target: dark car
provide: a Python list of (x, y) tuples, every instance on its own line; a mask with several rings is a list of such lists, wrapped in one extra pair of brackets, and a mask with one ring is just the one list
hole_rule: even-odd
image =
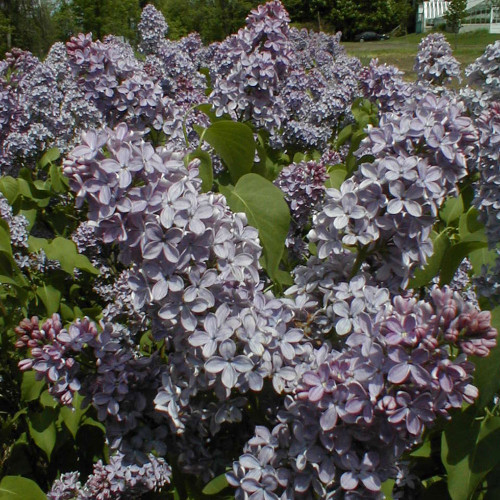
[(369, 41), (384, 40), (389, 39), (389, 35), (384, 34), (380, 34), (372, 31), (365, 31), (355, 36), (355, 41), (361, 41), (359, 42)]

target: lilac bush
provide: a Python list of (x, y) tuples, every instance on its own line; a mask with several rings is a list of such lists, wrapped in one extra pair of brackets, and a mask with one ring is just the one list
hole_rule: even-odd
[[(480, 310), (498, 304), (498, 165), (499, 109), (495, 99), (496, 43), (466, 71), (471, 85), (458, 92), (442, 85), (461, 74), (447, 42), (440, 34), (422, 40), (416, 62), (419, 82), (409, 84), (398, 69), (373, 61), (366, 67), (344, 53), (340, 36), (294, 29), (282, 4), (274, 0), (251, 11), (245, 27), (223, 41), (204, 48), (197, 33), (171, 42), (165, 17), (152, 5), (145, 6), (139, 25), (139, 57), (129, 43), (110, 35), (99, 41), (84, 33), (53, 47), (44, 62), (15, 48), (0, 65), (1, 233), (11, 243), (1, 245), (2, 297), (16, 320), (11, 332), (20, 371), (42, 381), (61, 410), (45, 410), (46, 396), (31, 400), (24, 414), (30, 440), (50, 458), (32, 430), (33, 411), (53, 416), (58, 442), (81, 439), (63, 415), (82, 415), (79, 424), (103, 429), (105, 448), (91, 457), (94, 463), (71, 473), (69, 465), (53, 467), (49, 498), (141, 498), (144, 494), (177, 495), (198, 494), (209, 481), (224, 474), (238, 499), (382, 498), (383, 483), (395, 482), (394, 498), (427, 486), (414, 475), (412, 452), (468, 405), (474, 409), (477, 398), (496, 419), (496, 408), (483, 400), (484, 364), (474, 380), (476, 358), (486, 358), (496, 346), (496, 311)], [(487, 251), (487, 239), (495, 262), (480, 273), (473, 250)], [(218, 126), (230, 128), (234, 120), (244, 123), (234, 137), (216, 135)], [(41, 161), (42, 151), (56, 145), (63, 158)], [(246, 192), (246, 181), (258, 182), (269, 198)], [(54, 247), (63, 242), (73, 261)], [(459, 207), (456, 214), (443, 206), (451, 201)], [(447, 237), (444, 251), (436, 238)]]

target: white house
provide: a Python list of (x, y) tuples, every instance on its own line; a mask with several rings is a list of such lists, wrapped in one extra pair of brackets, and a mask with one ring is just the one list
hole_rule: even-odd
[[(490, 33), (500, 33), (500, 7), (495, 7), (491, 0), (468, 0), (467, 5), (467, 16), (461, 28), (460, 32), (482, 29), (488, 29)], [(418, 5), (417, 18), (417, 32), (423, 32), (428, 31), (441, 24), (445, 24), (444, 15), (448, 8), (449, 2), (442, 0), (426, 0)]]

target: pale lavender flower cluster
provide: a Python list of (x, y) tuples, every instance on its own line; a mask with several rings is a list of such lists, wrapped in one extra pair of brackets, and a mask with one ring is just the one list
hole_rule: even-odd
[(499, 99), (500, 95), (500, 42), (498, 39), (495, 43), (487, 46), (483, 55), (479, 57), (476, 61), (466, 68), (465, 73), (470, 84), (479, 86), (482, 92), (486, 95), (487, 99), (493, 102)]
[(289, 38), (288, 14), (279, 0), (274, 0), (251, 11), (246, 21), (247, 26), (212, 48), (211, 76), (213, 83), (213, 90), (209, 98), (219, 117), (226, 113), (240, 120), (250, 120), (257, 126), (270, 130), (280, 127), (286, 116), (283, 100), (278, 91), (280, 84), (286, 80), (291, 66), (293, 54)]
[[(410, 101), (396, 113), (386, 113), (380, 118), (379, 126), (368, 129), (368, 137), (362, 143), (356, 155), (373, 154), (375, 162), (362, 164), (352, 179), (342, 185), (340, 192), (334, 193), (335, 203), (321, 214), (322, 219), (342, 217), (333, 222), (335, 230), (342, 229), (344, 234), (342, 242), (349, 245), (371, 245), (377, 241), (382, 242), (387, 253), (384, 257), (373, 254), (372, 269), (376, 277), (391, 287), (405, 286), (415, 267), (423, 265), (432, 251), (432, 244), (429, 238), (432, 223), (444, 198), (456, 192), (457, 183), (476, 165), (467, 166), (468, 160), (475, 161), (475, 144), (477, 132), (462, 103), (448, 95), (437, 96), (428, 91), (417, 101)], [(334, 245), (330, 238), (325, 238), (329, 246)], [(342, 206), (333, 213), (336, 202)], [(326, 247), (322, 254), (333, 250)], [(370, 194), (363, 193), (369, 186)]]
[(292, 226), (287, 237), (286, 245), (295, 255), (300, 256), (304, 254), (306, 250), (306, 245), (303, 239), (303, 229), (310, 220), (313, 209), (319, 204), (323, 197), (325, 189), (324, 184), (328, 177), (325, 166), (322, 162), (308, 161), (303, 161), (299, 163), (294, 163), (282, 169), (278, 177), (273, 183), (285, 193), (285, 198), (290, 208), (292, 219)]
[(379, 64), (378, 59), (372, 59), (369, 65), (362, 68), (360, 75), (360, 86), (365, 97), (372, 100), (378, 100), (381, 110), (386, 111), (391, 110), (396, 106), (402, 105), (408, 96), (410, 84), (404, 82), (403, 77), (404, 73), (394, 66), (385, 64)]
[[(447, 288), (433, 288), (429, 302), (395, 296), (391, 308), (371, 317), (360, 313), (358, 322), (341, 351), (330, 349), (326, 343), (314, 353), (315, 359), (301, 375), (293, 392), (286, 397), (284, 407), (277, 415), (277, 425), (271, 430), (257, 425), (254, 437), (249, 440), (241, 456), (227, 475), (230, 484), (238, 488), (236, 498), (247, 500), (251, 498), (285, 499), (300, 498), (380, 498), (382, 482), (397, 475), (398, 460), (404, 452), (420, 441), (424, 430), (433, 425), (439, 416), (449, 418), (449, 411), (474, 401), (479, 391), (472, 384), (473, 365), (467, 359), (467, 355), (487, 356), (496, 343), (497, 331), (490, 326), (490, 313), (477, 310)], [(457, 346), (461, 353), (453, 354)]]
[[(128, 283), (135, 309), (147, 315), (155, 340), (166, 339), (169, 350), (169, 363), (159, 375), (149, 366), (148, 373), (156, 376), (147, 385), (153, 389), (161, 382), (154, 401), (155, 409), (166, 416), (175, 433), (182, 433), (192, 418), (203, 418), (211, 423), (216, 417), (216, 430), (227, 418), (234, 419), (234, 414), (219, 411), (233, 391), (260, 391), (267, 377), (279, 393), (295, 378), (294, 366), (308, 351), (302, 342), (303, 331), (290, 327), (294, 314), (284, 303), (261, 291), (259, 259), (261, 251), (256, 230), (246, 225), (245, 215), (231, 213), (221, 195), (199, 193), (201, 182), (195, 168), (186, 169), (179, 155), (161, 147), (155, 149), (121, 123), (116, 129), (83, 134), (84, 143), (76, 148), (65, 164), (64, 170), (77, 194), (78, 203), (88, 202), (88, 216), (104, 243), (117, 243), (120, 249), (120, 260), (127, 265), (133, 264), (129, 274)], [(209, 414), (197, 416), (196, 395), (207, 392), (216, 394), (220, 402)], [(95, 402), (103, 416), (116, 413), (122, 404), (114, 393), (105, 393)], [(94, 382), (94, 386), (113, 388), (112, 384)], [(139, 373), (134, 361), (130, 373)], [(125, 359), (119, 369), (129, 370)], [(119, 411), (121, 421), (126, 421)]]
[(110, 35), (102, 41), (93, 42), (90, 34), (85, 35), (81, 34), (73, 38), (66, 44), (69, 61), (73, 76), (79, 85), (84, 89), (86, 98), (95, 104), (104, 115), (107, 121), (112, 124), (120, 120), (127, 120), (140, 127), (145, 127), (145, 121), (151, 121), (157, 113), (156, 108), (161, 103), (162, 91), (158, 84), (148, 78), (141, 65), (135, 57), (131, 46)]
[(166, 35), (168, 32), (168, 25), (163, 15), (153, 5), (149, 4), (143, 8), (140, 21), (137, 27), (140, 39), (139, 48), (140, 51), (145, 54), (155, 54), (164, 42)]
[(414, 70), (420, 80), (424, 80), (436, 85), (441, 85), (449, 82), (454, 78), (461, 82), (460, 67), (459, 62), (453, 57), (451, 47), (443, 34), (437, 33), (433, 33), (423, 38), (419, 44), (416, 58), (414, 66)]
[(184, 106), (184, 112), (194, 105), (208, 101), (205, 94), (206, 86), (206, 78), (199, 70), (204, 60), (205, 49), (202, 44), (201, 38), (197, 33), (193, 33), (177, 41), (166, 40), (165, 35), (168, 29), (167, 24), (162, 14), (151, 5), (147, 5), (143, 11), (139, 28), (140, 41), (139, 48), (146, 56), (144, 64), (144, 70), (148, 76), (160, 86), (164, 95), (172, 99), (178, 105)]
[(15, 346), (19, 349), (29, 348), (31, 357), (18, 362), (21, 371), (34, 370), (36, 374), (37, 380), (46, 380), (49, 384), (49, 392), (64, 405), (71, 406), (74, 393), (78, 391), (81, 387), (80, 381), (78, 377), (80, 366), (74, 357), (97, 336), (97, 331), (94, 324), (87, 319), (78, 320), (67, 328), (63, 328), (59, 315), (55, 314), (40, 326), (38, 318), (24, 319), (15, 330), (18, 337)]
[(140, 464), (127, 462), (124, 455), (119, 452), (111, 456), (109, 463), (105, 465), (99, 460), (94, 466), (93, 472), (83, 486), (79, 481), (79, 472), (73, 472), (64, 474), (54, 482), (52, 487), (46, 496), (51, 500), (106, 500), (111, 498), (117, 500), (129, 498), (139, 498), (143, 493), (158, 491), (171, 482), (171, 468), (165, 463), (164, 459), (156, 457), (152, 454), (148, 456), (146, 461)]
[(10, 233), (10, 241), (15, 250), (20, 250), (28, 248), (28, 234), (27, 227), (29, 223), (24, 215), (13, 215), (12, 207), (9, 204), (6, 198), (0, 192), (0, 216), (8, 225)]
[(20, 167), (14, 164), (21, 161), (32, 161), (48, 144), (52, 143), (58, 131), (60, 118), (59, 107), (63, 95), (58, 89), (53, 75), (50, 69), (29, 53), (14, 48), (10, 53), (6, 54), (6, 63), (0, 76), (1, 102), (1, 118), (0, 141), (1, 151), (0, 166), (3, 174), (15, 174)]
[(282, 130), (274, 133), (271, 139), (273, 144), (278, 147), (288, 144), (303, 148), (325, 150), (327, 143), (344, 116), (349, 113), (351, 103), (358, 94), (358, 75), (361, 65), (358, 59), (347, 56), (344, 49), (340, 44), (340, 33), (334, 36), (303, 30), (290, 29), (289, 36), (293, 54), (292, 68), (288, 77), (281, 85), (280, 94), (284, 102), (286, 119), (282, 122)]
[(84, 98), (84, 94), (71, 76), (68, 60), (62, 44), (56, 44), (51, 50), (45, 62), (41, 62), (29, 53), (15, 49), (7, 55), (6, 63), (0, 74), (0, 143), (2, 150), (0, 157), (0, 166), (5, 174), (16, 174), (20, 166), (32, 166), (42, 151), (49, 147), (56, 146), (63, 152), (67, 151), (76, 133), (80, 128), (89, 124), (99, 124), (101, 120), (100, 113), (89, 101)]
[(314, 207), (321, 201), (325, 190), (324, 185), (328, 177), (325, 166), (321, 163), (314, 161), (303, 161), (299, 163), (295, 163), (283, 168), (274, 183), (284, 192), (286, 200), (290, 207), (291, 214), (295, 222), (302, 227), (308, 220)]
[(485, 269), (482, 277), (476, 283), (482, 295), (489, 298), (494, 304), (500, 300), (500, 291), (498, 281), (500, 273), (500, 251), (497, 246), (500, 238), (500, 203), (499, 199), (500, 181), (500, 105), (494, 101), (488, 108), (484, 110), (477, 120), (477, 124), (480, 135), (479, 141), (480, 145), (479, 170), (480, 178), (477, 187), (474, 203), (480, 211), (480, 217), (485, 226), (490, 248), (497, 253), (496, 262), (492, 269)]

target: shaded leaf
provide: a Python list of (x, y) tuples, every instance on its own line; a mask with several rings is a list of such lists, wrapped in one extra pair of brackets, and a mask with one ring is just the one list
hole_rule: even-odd
[(50, 391), (46, 390), (44, 391), (43, 391), (40, 397), (40, 402), (44, 407), (55, 408), (58, 406), (58, 403), (54, 398), (49, 392)]
[[(500, 344), (491, 350), (489, 357), (483, 358), (472, 358), (476, 368), (474, 375), (474, 384), (479, 388), (479, 397), (475, 404), (477, 408), (481, 408), (491, 403), (493, 397), (500, 389)], [(497, 307), (491, 311), (491, 324), (500, 333), (500, 306)]]
[(273, 280), (276, 280), (276, 274), (284, 249), (285, 240), (289, 230), (290, 220), (290, 213), (282, 191), (269, 181), (253, 172), (242, 177), (233, 189), (221, 186), (221, 191), (226, 197), (228, 204), (233, 212), (246, 212), (248, 223), (258, 229), (260, 241), (264, 251), (263, 260), (263, 266)]
[(55, 313), (58, 312), (60, 304), (61, 296), (61, 291), (51, 285), (46, 285), (45, 283), (41, 286), (37, 287), (36, 294), (41, 300), (45, 307), (48, 317)]
[(439, 211), (439, 217), (448, 225), (449, 225), (463, 214), (464, 210), (464, 206), (463, 199), (461, 195), (457, 197), (448, 198), (444, 203), (442, 207)]
[(74, 438), (76, 438), (76, 435), (80, 427), (80, 423), (88, 408), (82, 409), (83, 397), (79, 393), (75, 393), (73, 399), (73, 408), (65, 406), (60, 409), (60, 413), (63, 421), (65, 425), (68, 429)]
[(46, 500), (47, 498), (45, 494), (35, 482), (30, 479), (20, 476), (5, 476), (0, 483), (0, 499), (11, 500)]
[(442, 440), (442, 461), (448, 473), (448, 491), (453, 500), (468, 500), (486, 476), (500, 461), (500, 417), (487, 416), (483, 421), (476, 420), (475, 408), (471, 406), (465, 411), (455, 416), (450, 424), (446, 427)]
[(202, 491), (203, 494), (208, 495), (215, 495), (219, 493), (227, 487), (229, 486), (226, 477), (225, 473), (216, 477), (206, 484)]
[(0, 178), (0, 190), (8, 201), (10, 205), (13, 205), (20, 193), (19, 185), (16, 179), (9, 176)]
[(463, 242), (460, 242), (448, 248), (443, 258), (442, 265), (442, 269), (440, 275), (440, 286), (448, 284), (452, 279), (461, 263), (465, 257), (469, 256), (469, 254), (475, 250), (487, 247), (487, 243), (478, 241), (467, 241)]
[(99, 274), (99, 270), (92, 265), (87, 257), (78, 253), (77, 247), (74, 242), (62, 237), (58, 237), (51, 241), (41, 238), (30, 236), (28, 240), (30, 251), (36, 251), (43, 249), (48, 259), (59, 261), (63, 270), (69, 274), (73, 274), (75, 267), (93, 274)]
[(220, 156), (230, 172), (233, 182), (236, 183), (240, 177), (251, 172), (254, 161), (256, 147), (252, 130), (246, 125), (242, 123), (225, 120), (214, 123), (202, 132), (201, 138), (210, 144), (214, 149), (216, 153)]
[(213, 170), (212, 163), (210, 155), (206, 152), (201, 150), (196, 150), (186, 156), (186, 163), (188, 164), (196, 158), (200, 160), (200, 164), (198, 168), (199, 172), (199, 176), (202, 181), (202, 192), (207, 192), (212, 190), (213, 184)]
[(39, 398), (41, 392), (45, 385), (45, 382), (42, 380), (36, 380), (35, 375), (36, 375), (35, 371), (30, 370), (23, 373), (22, 381), (21, 386), (21, 401), (27, 402), (35, 400)]
[(29, 414), (28, 422), (29, 432), (31, 437), (37, 446), (45, 452), (49, 460), (56, 442), (57, 433), (55, 421), (56, 423), (56, 412), (50, 408), (46, 408), (40, 413)]
[(347, 170), (344, 165), (340, 164), (328, 168), (328, 172), (329, 178), (325, 183), (325, 188), (334, 188), (339, 189), (345, 179), (347, 175)]
[(444, 256), (451, 244), (446, 230), (436, 235), (433, 240), (433, 255), (428, 260), (424, 268), (416, 270), (414, 276), (409, 283), (409, 288), (417, 289), (430, 283), (433, 278), (439, 273)]
[(40, 160), (40, 167), (43, 168), (50, 163), (54, 162), (60, 158), (60, 152), (58, 148), (54, 147), (47, 150)]

